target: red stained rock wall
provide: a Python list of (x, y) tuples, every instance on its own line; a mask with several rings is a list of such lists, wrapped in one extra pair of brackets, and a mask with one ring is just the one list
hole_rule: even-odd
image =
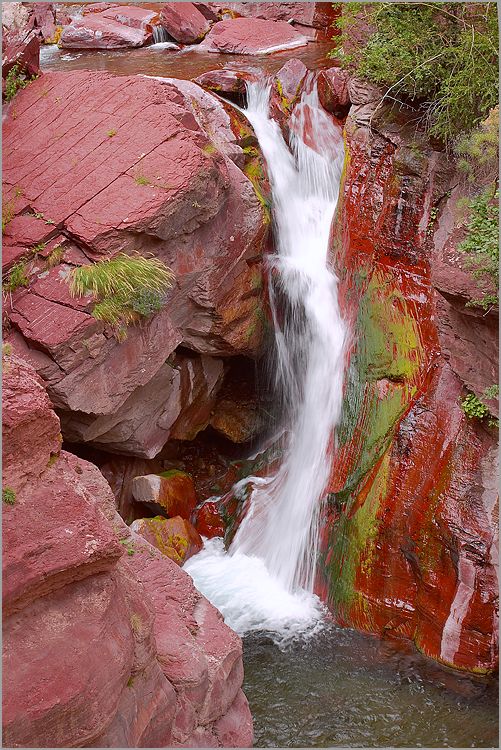
[(385, 636), (411, 638), (423, 653), (449, 666), (484, 674), (496, 670), (498, 594), (496, 569), (498, 529), (497, 460), (497, 431), (483, 421), (467, 419), (459, 404), (467, 388), (479, 393), (497, 381), (497, 310), (488, 317), (464, 305), (476, 293), (465, 291), (465, 270), (450, 261), (454, 232), (450, 187), (454, 184), (453, 166), (404, 120), (390, 115), (387, 107), (377, 107), (382, 93), (353, 79), (348, 86), (352, 105), (345, 128), (347, 153), (343, 189), (333, 236), (333, 256), (340, 278), (340, 293), (345, 316), (351, 324), (351, 338), (344, 408), (324, 519), (322, 569), (318, 587), (340, 623)]
[[(9, 747), (135, 747), (252, 746), (252, 718), (241, 688), (243, 673), (241, 640), (225, 625), (220, 614), (196, 590), (186, 573), (130, 530), (117, 514), (111, 489), (95, 466), (59, 449), (59, 423), (34, 369), (14, 354), (3, 356), (4, 386), (4, 446), (11, 446), (3, 456), (3, 741)], [(26, 429), (29, 417), (34, 429)]]

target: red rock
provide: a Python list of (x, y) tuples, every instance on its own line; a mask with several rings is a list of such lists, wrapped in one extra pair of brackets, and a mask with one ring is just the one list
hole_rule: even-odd
[(8, 32), (12, 32), (16, 33), (25, 31), (28, 25), (31, 11), (31, 8), (20, 2), (8, 2), (2, 8), (2, 29), (4, 29)]
[(124, 25), (108, 18), (103, 14), (90, 14), (84, 18), (75, 20), (68, 26), (64, 27), (60, 42), (60, 47), (72, 49), (109, 49), (139, 47), (151, 41), (151, 33), (144, 28), (135, 28)]
[(209, 21), (213, 22), (219, 20), (220, 20), (218, 14), (210, 8), (208, 4), (199, 2), (192, 3), (198, 11)]
[(330, 68), (320, 72), (317, 78), (318, 93), (320, 102), (326, 110), (341, 118), (346, 116), (351, 105), (348, 87), (349, 76), (346, 71), (339, 68)]
[[(190, 578), (171, 560), (130, 531), (116, 512), (113, 494), (96, 466), (64, 452), (44, 470), (27, 473), (29, 483), (19, 489), (13, 505), (4, 504), (3, 573), (4, 616), (3, 633), (4, 663), (3, 708), (3, 740), (13, 747), (173, 747), (190, 745), (192, 739), (205, 737), (218, 747), (218, 737), (231, 736), (239, 717), (243, 728), (240, 738), (249, 736), (249, 710), (240, 693), (243, 673), (241, 641), (194, 587)], [(4, 465), (10, 477), (20, 473), (30, 448), (32, 467), (43, 466), (51, 439), (41, 440), (36, 427), (43, 413), (45, 423), (57, 430), (57, 418), (44, 400), (34, 371), (13, 354), (3, 371), (8, 420), (13, 413), (31, 416), (32, 431), (8, 421), (9, 427), (23, 443), (23, 450), (9, 455)]]
[(192, 556), (201, 550), (203, 546), (201, 537), (189, 521), (178, 516), (167, 518), (157, 516), (153, 518), (136, 519), (131, 526), (132, 531), (142, 537), (163, 554), (181, 566)]
[[(189, 440), (208, 424), (222, 369), (218, 355), (242, 353), (257, 357), (263, 340), (261, 257), (269, 226), (253, 185), (235, 163), (246, 164), (242, 147), (253, 134), (236, 113), (229, 114), (219, 100), (193, 83), (82, 72), (46, 74), (16, 95), (16, 119), (7, 116), (3, 129), (8, 157), (4, 164), (4, 182), (8, 196), (22, 189), (22, 203), (16, 203), (16, 212), (28, 206), (57, 224), (22, 216), (12, 220), (8, 246), (19, 247), (18, 232), (26, 244), (34, 239), (32, 223), (40, 238), (61, 232), (86, 252), (78, 259), (74, 252), (66, 261), (80, 263), (118, 251), (157, 254), (173, 271), (177, 280), (161, 312), (128, 329), (126, 341), (118, 343), (110, 330), (89, 316), (88, 300), (68, 300), (64, 293), (63, 264), (45, 278), (43, 262), (39, 262), (32, 288), (13, 296), (10, 314), (14, 334), (24, 335), (23, 354), (38, 368), (47, 384), (51, 399), (61, 412), (65, 433), (72, 439), (89, 441), (113, 451), (152, 457), (171, 436)], [(176, 370), (164, 364), (180, 343), (212, 359), (184, 358)], [(59, 125), (41, 128), (28, 139), (29, 122), (55, 116)], [(72, 112), (78, 104), (79, 127), (75, 130)], [(167, 385), (169, 400), (163, 399), (158, 382)], [(46, 160), (46, 154), (58, 148), (59, 159)], [(152, 184), (137, 183), (140, 176)]]
[(308, 26), (324, 30), (332, 37), (333, 33), (330, 28), (332, 23), (339, 14), (339, 10), (330, 3), (304, 2), (275, 2), (269, 3), (265, 2), (227, 3), (226, 4), (211, 2), (207, 4), (212, 9), (221, 11), (227, 10), (239, 16), (265, 19), (271, 21), (292, 21), (304, 26)]
[(231, 94), (236, 94), (243, 95), (246, 91), (246, 81), (250, 81), (254, 79), (254, 75), (245, 71), (237, 71), (220, 69), (206, 72), (194, 79), (194, 82), (209, 90), (226, 95)]
[(206, 501), (200, 508), (196, 510), (194, 523), (197, 530), (202, 536), (209, 538), (220, 537), (224, 537), (226, 526), (221, 517), (217, 502)]
[(104, 11), (111, 9), (117, 9), (121, 7), (116, 3), (98, 2), (96, 3), (90, 3), (83, 5), (82, 11), (82, 15), (92, 14), (97, 13), (101, 13)]
[(155, 12), (142, 7), (128, 6), (114, 6), (102, 10), (100, 17), (112, 19), (119, 23), (132, 28), (141, 29), (151, 33), (154, 26), (159, 23), (159, 15)]
[(160, 461), (116, 456), (100, 466), (100, 470), (113, 491), (116, 503), (116, 507), (121, 517), (129, 523), (145, 514), (140, 506), (136, 516), (133, 505), (132, 484), (135, 477), (151, 473), (160, 473), (163, 469)]
[(218, 22), (212, 28), (200, 48), (209, 52), (232, 54), (246, 54), (250, 55), (267, 54), (281, 50), (305, 46), (307, 42), (306, 38), (293, 29), (290, 24), (282, 21), (266, 21), (259, 19), (251, 19), (237, 18), (232, 20)]
[(299, 100), (302, 85), (308, 73), (308, 70), (302, 61), (297, 59), (292, 59), (287, 61), (283, 67), (275, 74), (273, 81), (273, 87), (279, 95), (282, 108), (290, 111), (295, 103)]
[(23, 71), (30, 78), (40, 74), (39, 53), (40, 55), (40, 41), (34, 34), (27, 37), (22, 37), (14, 32), (3, 35), (2, 44), (2, 78), (5, 79), (11, 69), (17, 65), (19, 70)]
[(160, 22), (172, 38), (183, 44), (193, 44), (201, 41), (209, 30), (210, 26), (209, 22), (205, 16), (197, 9), (193, 3), (167, 3), (162, 9)]
[(152, 474), (144, 476), (136, 476), (132, 483), (132, 493), (136, 502), (147, 503), (159, 505), (168, 517), (180, 516), (184, 519), (189, 520), (196, 505), (196, 499), (195, 490), (192, 478), (186, 473), (176, 470), (169, 470), (158, 475)]
[(240, 689), (233, 703), (226, 714), (214, 724), (214, 731), (222, 747), (230, 747), (249, 748), (253, 746), (253, 726), (252, 717), (247, 699)]
[(35, 482), (50, 462), (51, 456), (59, 453), (61, 445), (59, 420), (52, 409), (50, 401), (38, 375), (32, 367), (17, 357), (15, 348), (10, 355), (3, 354), (3, 390), (2, 399), (3, 415), (2, 426), (3, 444), (2, 448), (3, 468), (3, 484), (12, 488), (17, 492), (21, 492), (28, 483)]

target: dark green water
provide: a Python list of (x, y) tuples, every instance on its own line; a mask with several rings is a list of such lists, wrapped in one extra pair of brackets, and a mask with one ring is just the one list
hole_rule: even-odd
[(498, 690), (496, 681), (473, 680), (442, 668), (403, 645), (396, 646), (350, 630), (330, 627), (306, 645), (296, 645), (283, 652), (264, 636), (253, 635), (244, 639), (245, 680), (244, 687), (254, 717), (255, 747), (498, 747)]

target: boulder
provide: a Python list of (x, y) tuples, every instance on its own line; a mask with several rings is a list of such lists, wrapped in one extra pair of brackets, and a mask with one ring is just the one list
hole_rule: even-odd
[(207, 18), (197, 9), (193, 3), (186, 2), (184, 3), (168, 3), (164, 5), (161, 12), (160, 23), (166, 30), (171, 37), (181, 44), (193, 44), (201, 41), (205, 36), (209, 30), (210, 24)]
[(209, 2), (208, 4), (211, 9), (220, 13), (229, 12), (237, 16), (265, 19), (269, 21), (286, 21), (306, 27), (311, 27), (321, 30), (325, 30), (330, 39), (333, 34), (330, 28), (335, 18), (339, 15), (339, 11), (332, 3), (322, 2), (255, 2), (221, 3)]
[(147, 33), (151, 33), (154, 26), (158, 24), (160, 19), (159, 14), (149, 9), (136, 6), (114, 6), (102, 10), (98, 17), (107, 18), (129, 27), (146, 31)]
[(339, 68), (330, 68), (319, 73), (317, 78), (318, 94), (320, 102), (325, 109), (333, 114), (338, 118), (342, 118), (346, 116), (351, 105), (348, 86), (349, 76), (347, 72)]
[(2, 31), (13, 32), (16, 36), (20, 32), (24, 32), (27, 28), (32, 8), (26, 4), (21, 2), (10, 2), (2, 4)]
[(268, 21), (251, 18), (236, 18), (232, 20), (220, 21), (213, 26), (199, 49), (209, 52), (231, 54), (261, 55), (304, 46), (308, 43), (307, 39), (289, 24), (283, 21)]
[(225, 396), (218, 401), (210, 420), (210, 424), (215, 430), (234, 443), (243, 443), (250, 440), (262, 431), (264, 424), (263, 416), (254, 400), (241, 401), (240, 399), (229, 396)]
[(250, 72), (244, 71), (237, 71), (222, 69), (207, 71), (193, 80), (198, 84), (204, 88), (226, 96), (232, 96), (237, 95), (240, 97), (246, 94), (246, 82), (255, 80), (256, 76)]
[[(243, 673), (241, 640), (224, 623), (221, 616), (195, 589), (189, 576), (175, 563), (139, 536), (132, 533), (116, 512), (112, 492), (98, 468), (64, 450), (41, 471), (31, 472), (28, 483), (16, 485), (16, 492), (3, 504), (3, 665), (10, 678), (3, 683), (3, 742), (11, 747), (192, 747), (201, 736), (217, 745), (222, 737), (239, 747), (252, 744), (250, 710), (241, 690)], [(34, 466), (43, 467), (58, 419), (42, 399), (39, 380), (30, 365), (11, 353), (4, 363), (4, 390), (7, 396), (7, 414), (31, 414), (32, 431), (21, 426), (15, 438), (23, 443), (23, 452), (6, 454), (7, 481), (22, 473), (29, 452)], [(48, 445), (40, 439), (37, 428), (42, 409), (47, 425)], [(194, 529), (181, 531), (202, 544)]]
[(221, 516), (218, 503), (208, 500), (199, 508), (195, 512), (195, 518), (194, 523), (197, 530), (201, 535), (208, 538), (221, 537), (225, 535), (226, 526)]
[(136, 519), (131, 525), (130, 530), (142, 537), (163, 554), (181, 566), (192, 556), (201, 550), (203, 546), (201, 537), (189, 521), (178, 516), (166, 519), (160, 515), (153, 518)]
[[(10, 294), (4, 307), (12, 326), (8, 337), (39, 371), (61, 416), (66, 437), (99, 445), (110, 451), (152, 457), (170, 437), (189, 440), (208, 423), (222, 372), (221, 356), (245, 354), (256, 358), (262, 349), (265, 323), (261, 257), (269, 229), (269, 218), (255, 178), (244, 175), (247, 157), (243, 150), (254, 136), (239, 113), (226, 111), (224, 103), (192, 82), (80, 72), (45, 74), (16, 95), (16, 117), (7, 116), (4, 127), (7, 158), (4, 164), (4, 190), (14, 213), (4, 236), (7, 263), (11, 265), (37, 244), (46, 246), (26, 264), (30, 285)], [(73, 267), (106, 258), (118, 251), (152, 253), (172, 268), (176, 280), (160, 312), (127, 329), (126, 341), (118, 342), (110, 328), (92, 317), (92, 298), (71, 299), (66, 280)], [(60, 263), (48, 271), (44, 254), (54, 242), (63, 243), (65, 250)], [(27, 137), (28, 122), (57, 116), (58, 128), (39, 128), (35, 140)], [(195, 353), (166, 362), (180, 344)], [(79, 133), (74, 127), (73, 111), (78, 101)], [(46, 154), (57, 148), (60, 157), (47, 162)]]
[(40, 72), (39, 56), (40, 54), (40, 41), (36, 35), (31, 34), (26, 37), (22, 37), (14, 32), (3, 34), (2, 47), (2, 78), (5, 79), (10, 71), (14, 66), (18, 66), (18, 71), (23, 73), (30, 78), (37, 76)]
[(116, 22), (103, 14), (94, 13), (80, 19), (74, 19), (70, 25), (64, 27), (60, 40), (60, 47), (71, 49), (110, 49), (139, 47), (151, 41), (151, 33), (145, 28), (136, 28)]
[(192, 478), (186, 473), (176, 470), (169, 470), (158, 474), (150, 474), (142, 476), (136, 476), (132, 483), (132, 494), (136, 502), (154, 504), (160, 507), (163, 513), (169, 517), (180, 516), (184, 519), (189, 520), (196, 505), (195, 489)]

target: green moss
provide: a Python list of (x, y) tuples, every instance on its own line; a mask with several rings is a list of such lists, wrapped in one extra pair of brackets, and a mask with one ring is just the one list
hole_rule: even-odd
[(14, 505), (16, 501), (16, 495), (15, 490), (7, 486), (2, 488), (2, 501), (9, 505)]
[(24, 73), (20, 65), (16, 63), (8, 73), (5, 79), (5, 91), (4, 96), (6, 101), (9, 102), (14, 98), (18, 91), (26, 87), (33, 79), (29, 77), (26, 73)]

